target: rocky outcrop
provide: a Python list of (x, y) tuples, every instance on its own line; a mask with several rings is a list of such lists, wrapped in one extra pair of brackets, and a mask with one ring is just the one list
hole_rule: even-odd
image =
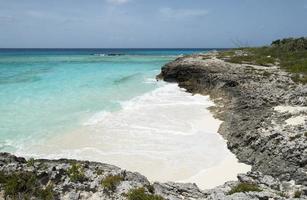
[[(167, 199), (171, 200), (194, 199), (226, 200), (249, 199), (288, 199), (288, 197), (294, 197), (296, 192), (303, 199), (307, 191), (307, 188), (296, 186), (290, 183), (282, 182), (270, 176), (264, 175), (258, 172), (251, 172), (247, 174), (238, 174), (238, 181), (234, 181), (228, 182), (221, 186), (208, 190), (200, 190), (195, 184), (189, 183), (150, 183), (145, 177), (138, 173), (134, 172), (130, 172), (111, 165), (94, 162), (70, 160), (66, 159), (56, 160), (45, 160), (41, 159), (37, 160), (29, 160), (6, 153), (0, 153), (0, 199), (68, 199), (66, 200), (89, 199), (124, 200), (124, 199), (137, 200), (150, 200)], [(136, 188), (142, 188), (145, 194), (150, 195), (145, 198), (129, 196)]]
[(282, 71), (276, 66), (265, 67), (246, 64), (235, 64), (226, 62), (221, 59), (217, 59), (218, 53), (210, 53), (212, 54), (196, 55), (182, 57), (164, 66), (161, 73), (157, 78), (170, 82), (177, 82), (180, 87), (186, 88), (188, 92), (210, 95), (217, 105), (211, 109), (216, 116), (223, 121), (219, 131), (225, 138), (228, 142), (228, 147), (238, 158), (242, 162), (252, 165), (252, 171), (259, 171), (266, 175), (270, 175), (283, 181), (287, 181), (294, 180), (296, 184), (307, 186), (307, 121), (307, 86), (294, 83), (288, 73)]

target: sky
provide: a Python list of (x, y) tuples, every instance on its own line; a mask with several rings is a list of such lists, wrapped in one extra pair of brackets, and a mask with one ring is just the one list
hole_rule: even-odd
[(271, 41), (279, 38), (307, 36), (307, 0), (0, 0), (0, 48), (219, 48), (243, 46), (258, 46), (270, 44)]

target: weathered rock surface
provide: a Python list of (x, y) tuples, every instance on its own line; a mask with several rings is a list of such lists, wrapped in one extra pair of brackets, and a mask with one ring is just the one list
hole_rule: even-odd
[(225, 138), (228, 142), (228, 147), (238, 158), (242, 162), (252, 165), (252, 171), (259, 171), (266, 175), (270, 175), (283, 181), (287, 181), (294, 180), (296, 184), (307, 185), (307, 115), (306, 109), (307, 103), (307, 85), (300, 85), (293, 82), (289, 74), (282, 71), (276, 66), (267, 67), (244, 64), (235, 64), (226, 62), (216, 58), (218, 53), (210, 53), (212, 54), (196, 55), (182, 57), (164, 66), (161, 73), (156, 77), (169, 82), (177, 82), (180, 87), (186, 88), (188, 92), (210, 95), (217, 105), (211, 109), (216, 116), (223, 121), (219, 131)]
[[(131, 189), (140, 188), (144, 188), (148, 194), (154, 194), (170, 200), (195, 199), (225, 200), (252, 199), (289, 199), (284, 196), (293, 196), (295, 191), (302, 191), (301, 199), (307, 198), (307, 196), (303, 196), (307, 193), (307, 188), (294, 185), (289, 182), (282, 182), (270, 176), (265, 176), (258, 172), (251, 172), (247, 174), (238, 174), (238, 181), (228, 182), (221, 186), (208, 190), (200, 190), (195, 184), (189, 183), (158, 183), (158, 182), (151, 184), (145, 177), (138, 173), (134, 172), (130, 172), (111, 165), (93, 162), (63, 159), (59, 160), (29, 160), (27, 161), (23, 158), (14, 156), (7, 153), (0, 153), (0, 171), (7, 175), (17, 173), (31, 173), (35, 174), (38, 183), (40, 187), (45, 188), (52, 185), (53, 195), (53, 199), (65, 199), (69, 200), (86, 199), (113, 199), (120, 200), (127, 199), (127, 194)], [(257, 185), (261, 191), (255, 192), (255, 191), (235, 193), (230, 195), (229, 192), (240, 183)], [(122, 176), (122, 180), (117, 184), (115, 188), (111, 190), (103, 186), (102, 181), (110, 175)], [(72, 176), (68, 174), (73, 165), (78, 165), (82, 170), (84, 177), (80, 180), (72, 180)], [(5, 199), (5, 184), (0, 184), (1, 188), (0, 199)], [(24, 199), (21, 193), (16, 199)], [(36, 196), (29, 199), (38, 199)], [(6, 197), (6, 199), (15, 199), (11, 198)]]

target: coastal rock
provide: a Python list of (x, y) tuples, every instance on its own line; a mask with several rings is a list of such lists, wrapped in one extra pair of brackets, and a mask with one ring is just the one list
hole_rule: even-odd
[[(283, 71), (276, 66), (265, 67), (246, 64), (236, 64), (227, 62), (221, 59), (216, 58), (217, 53), (213, 53), (205, 56), (199, 55), (185, 56), (165, 65), (162, 69), (161, 74), (156, 77), (169, 82), (176, 82), (181, 87), (185, 88), (188, 92), (208, 95), (217, 105), (212, 110), (215, 116), (223, 121), (221, 126), (219, 132), (227, 141), (228, 148), (236, 155), (241, 162), (252, 165), (252, 171), (258, 171), (283, 181), (289, 181), (294, 180), (297, 185), (307, 185), (307, 168), (306, 164), (307, 156), (307, 113), (304, 109), (307, 103), (306, 86), (293, 82), (289, 74)], [(284, 111), (276, 111), (276, 107), (284, 108)], [(270, 180), (265, 181), (276, 186), (278, 186)], [(244, 176), (239, 176), (242, 180), (240, 181), (246, 181)], [(293, 109), (299, 110), (299, 112), (293, 113)]]
[[(250, 172), (246, 174), (238, 174), (238, 181), (234, 181), (228, 182), (221, 186), (208, 190), (200, 190), (195, 183), (162, 183), (156, 182), (152, 184), (142, 175), (136, 172), (130, 172), (111, 165), (101, 163), (63, 159), (59, 160), (37, 160), (31, 159), (27, 161), (23, 158), (18, 157), (5, 153), (0, 153), (0, 191), (0, 199), (23, 199), (27, 197), (30, 199), (65, 199), (69, 200), (88, 199), (94, 200), (98, 199), (115, 200), (123, 200), (128, 199), (128, 194), (135, 189), (142, 187), (147, 194), (159, 196), (166, 200), (203, 200), (208, 199), (217, 200), (236, 200), (243, 199), (247, 200), (256, 199), (287, 199), (286, 197), (294, 196), (296, 191), (301, 191), (300, 196), (306, 198), (307, 187), (299, 187), (290, 182), (281, 182), (277, 179), (259, 172)], [(115, 176), (122, 177), (117, 181), (103, 184), (103, 180), (110, 176)], [(246, 184), (254, 186), (257, 190), (246, 188), (243, 190), (235, 189), (241, 187), (246, 187)], [(27, 182), (27, 186), (22, 184)]]

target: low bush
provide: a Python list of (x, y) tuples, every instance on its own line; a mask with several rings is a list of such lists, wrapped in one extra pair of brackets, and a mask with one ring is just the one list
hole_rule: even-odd
[[(276, 63), (279, 63), (280, 67), (293, 74), (292, 78), (293, 81), (305, 84), (307, 83), (307, 38), (286, 38), (288, 39), (278, 40), (274, 41), (271, 46), (260, 47), (256, 48), (241, 48), (224, 51), (219, 52), (218, 57), (226, 60), (233, 63), (246, 63), (265, 66), (269, 66)], [(238, 51), (243, 53), (237, 54)]]
[(102, 180), (101, 185), (102, 183), (102, 185), (105, 189), (105, 190), (109, 191), (113, 191), (114, 192), (119, 184), (120, 184), (121, 181), (123, 181), (123, 177), (119, 175), (110, 175), (108, 176)]
[(71, 181), (74, 182), (83, 181), (85, 178), (84, 172), (84, 168), (79, 164), (73, 163), (69, 169), (68, 168), (67, 173)]
[(302, 194), (302, 191), (297, 190), (296, 192), (295, 190), (294, 197), (295, 198), (300, 198)]
[(34, 158), (29, 158), (31, 159), (27, 160), (27, 166), (29, 167), (33, 167), (35, 163), (35, 162)]
[(228, 193), (228, 195), (235, 194), (233, 193), (249, 192), (253, 191), (256, 192), (261, 192), (262, 190), (255, 184), (243, 183), (239, 183), (239, 184), (232, 188)]
[(44, 189), (39, 183), (37, 179), (35, 174), (31, 172), (16, 172), (11, 174), (7, 174), (2, 172), (0, 174), (0, 183), (4, 190), (4, 192), (5, 198), (14, 199), (29, 199), (34, 197), (36, 199), (50, 200), (54, 199), (53, 188), (54, 187), (48, 186)]
[(128, 196), (128, 200), (164, 200), (164, 198), (158, 195), (148, 194), (146, 193), (144, 188), (139, 188), (137, 189), (133, 189), (129, 191)]

